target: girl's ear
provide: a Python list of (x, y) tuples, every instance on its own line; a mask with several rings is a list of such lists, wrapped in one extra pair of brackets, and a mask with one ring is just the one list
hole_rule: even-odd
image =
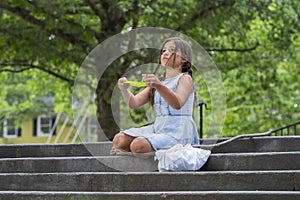
[(182, 57), (181, 62), (182, 64), (186, 62), (188, 60), (186, 58)]

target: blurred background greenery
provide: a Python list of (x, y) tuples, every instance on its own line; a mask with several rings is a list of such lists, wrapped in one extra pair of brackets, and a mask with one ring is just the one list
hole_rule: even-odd
[[(29, 115), (33, 116), (51, 109), (56, 113), (64, 112), (72, 117), (72, 91), (77, 72), (82, 62), (92, 49), (106, 39), (116, 34), (140, 27), (163, 27), (183, 33), (197, 41), (209, 54), (220, 71), (226, 92), (226, 117), (224, 127), (220, 137), (227, 137), (245, 133), (258, 132), (280, 127), (298, 121), (300, 116), (300, 86), (299, 82), (300, 72), (300, 39), (299, 35), (300, 27), (300, 2), (296, 0), (259, 0), (251, 1), (229, 0), (201, 0), (197, 1), (189, 0), (119, 0), (67, 0), (63, 1), (33, 0), (0, 0), (0, 118), (14, 117), (16, 124), (20, 125), (27, 120)], [(104, 80), (101, 80), (96, 91), (96, 102), (97, 112), (102, 112), (98, 119), (104, 131), (111, 138), (119, 129), (118, 125), (112, 120), (113, 116), (111, 109), (110, 99), (117, 80), (129, 67), (153, 61), (145, 56), (135, 56), (131, 59), (120, 59), (115, 65), (105, 72)], [(202, 76), (196, 73), (194, 79), (197, 85), (197, 97), (204, 100), (210, 109), (210, 95)], [(150, 107), (146, 107), (130, 113), (135, 122), (140, 125), (145, 124), (146, 112)], [(204, 110), (204, 135), (210, 123), (211, 110)], [(127, 124), (127, 119), (120, 118), (121, 124)], [(124, 106), (120, 104), (120, 113), (124, 112)], [(45, 97), (53, 98), (51, 102), (45, 101)], [(194, 119), (198, 121), (198, 107)]]

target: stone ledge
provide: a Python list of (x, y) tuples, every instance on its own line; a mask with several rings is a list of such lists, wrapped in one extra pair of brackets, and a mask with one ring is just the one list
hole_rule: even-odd
[[(4, 158), (0, 159), (0, 172), (5, 173), (22, 172), (26, 173), (27, 172), (31, 173), (36, 172), (46, 173), (49, 172), (89, 172), (124, 171), (157, 171), (157, 161), (154, 161), (154, 158), (145, 159), (129, 156), (99, 156), (95, 157), (91, 156), (85, 156), (83, 157), (47, 157), (39, 158), (41, 157), (27, 158)], [(236, 153), (216, 154), (212, 154), (201, 170), (202, 171), (213, 171), (236, 170), (296, 170), (300, 169), (300, 151), (298, 152), (275, 152), (253, 153)]]
[(79, 199), (84, 198), (82, 199), (113, 200), (138, 200), (142, 199), (147, 200), (169, 200), (189, 200), (194, 199), (217, 200), (225, 200), (223, 199), (238, 200), (242, 199), (245, 200), (263, 200), (267, 199), (278, 200), (286, 199), (293, 200), (299, 200), (300, 192), (276, 191), (194, 191), (190, 192), (184, 191), (168, 192), (164, 191), (154, 192), (59, 192), (55, 191), (51, 192), (43, 191), (0, 191), (0, 199), (13, 199), (17, 200), (32, 199), (63, 200), (71, 198)]
[[(0, 145), (0, 158), (7, 158), (30, 157), (61, 157), (84, 156), (88, 156), (92, 155), (101, 156), (108, 156), (111, 148), (112, 144), (111, 142), (96, 142), (98, 143), (72, 144), (30, 144)], [(274, 137), (270, 137), (252, 138), (246, 138), (234, 141), (232, 143), (226, 144), (222, 146), (213, 148), (212, 151), (214, 153), (255, 152), (281, 152), (300, 151), (300, 136), (288, 136), (284, 137), (278, 136)], [(207, 139), (202, 142), (204, 144), (209, 144), (224, 141), (225, 138), (221, 139)]]
[(219, 172), (178, 172), (168, 173), (150, 172), (146, 173), (142, 172), (133, 172), (129, 173), (119, 172), (104, 172), (58, 173), (22, 173), (0, 174), (0, 190), (3, 191), (11, 190), (16, 191), (75, 191), (98, 192), (136, 192), (159, 191), (248, 191), (300, 191), (300, 170), (292, 170), (288, 171), (241, 171)]

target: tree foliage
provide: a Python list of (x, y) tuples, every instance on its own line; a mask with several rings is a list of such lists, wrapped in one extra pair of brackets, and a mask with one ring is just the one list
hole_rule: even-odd
[[(0, 69), (1, 89), (0, 103), (2, 107), (0, 113), (1, 117), (8, 115), (24, 115), (37, 112), (44, 107), (38, 97), (54, 94), (55, 112), (63, 111), (71, 114), (71, 95), (77, 72), (81, 63), (93, 48), (106, 39), (118, 33), (139, 27), (163, 27), (178, 31), (185, 34), (200, 43), (208, 52), (216, 64), (222, 76), (227, 96), (227, 114), (222, 136), (229, 136), (244, 133), (263, 131), (270, 128), (276, 128), (299, 120), (299, 113), (300, 87), (298, 83), (299, 78), (300, 42), (299, 34), (300, 26), (300, 3), (295, 0), (268, 0), (248, 1), (226, 0), (203, 0), (199, 1), (185, 0), (172, 0), (164, 1), (148, 0), (144, 1), (88, 0), (59, 1), (35, 0), (22, 1), (18, 0), (1, 0), (0, 5)], [(117, 79), (123, 74), (129, 66), (145, 63), (145, 57), (138, 57), (139, 62), (132, 64), (131, 59), (134, 54), (122, 59), (107, 71), (104, 79), (100, 81), (97, 91), (97, 102), (98, 112), (106, 112), (100, 119), (111, 137), (117, 129), (112, 119), (110, 100), (112, 91)], [(197, 94), (209, 104), (210, 96), (205, 84), (198, 73), (195, 79), (199, 87)], [(205, 114), (205, 127), (209, 126), (211, 113), (209, 109)], [(136, 114), (142, 115), (139, 110)]]

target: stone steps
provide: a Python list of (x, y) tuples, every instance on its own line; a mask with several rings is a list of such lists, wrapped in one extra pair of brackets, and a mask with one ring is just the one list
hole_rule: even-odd
[(299, 200), (300, 192), (279, 191), (191, 191), (193, 192), (185, 191), (181, 191), (171, 192), (167, 191), (153, 192), (60, 192), (38, 191), (2, 191), (0, 194), (0, 199), (9, 199), (19, 200), (30, 199), (61, 200), (72, 199), (103, 200), (191, 200), (195, 199), (196, 200), (200, 199), (211, 200), (260, 200), (258, 199), (267, 200)]
[(0, 191), (29, 191), (33, 190), (38, 191), (83, 191), (90, 192), (94, 191), (101, 192), (139, 192), (162, 191), (257, 191), (300, 191), (300, 170), (285, 170), (283, 171), (278, 170), (274, 171), (256, 171), (202, 172), (147, 172), (83, 172), (61, 173), (0, 173)]
[[(88, 156), (92, 155), (101, 156), (108, 156), (111, 148), (112, 144), (111, 142), (101, 142), (97, 143), (73, 144), (32, 144), (4, 145), (0, 146), (0, 158), (6, 158), (29, 157), (55, 157)], [(227, 144), (212, 149), (212, 153), (222, 153), (261, 152), (281, 152), (300, 151), (300, 137), (298, 136), (281, 137), (267, 137), (249, 138), (237, 140)], [(204, 144), (212, 144), (226, 140), (224, 139), (207, 139), (202, 142)]]
[[(83, 157), (42, 157), (10, 158), (6, 158), (0, 159), (0, 172), (5, 173), (35, 173), (33, 172), (41, 173), (64, 172), (100, 172), (129, 171), (136, 172), (141, 171), (148, 172), (157, 171), (157, 162), (153, 158), (145, 159), (129, 156), (99, 156), (95, 157), (91, 156), (87, 156)], [(212, 154), (207, 162), (200, 171), (213, 171), (246, 170), (250, 171), (253, 170), (295, 170), (300, 169), (300, 151), (298, 152), (277, 152), (255, 153), (232, 153)]]
[[(198, 172), (157, 172), (157, 163), (153, 158), (143, 159), (130, 156), (110, 156), (109, 152), (112, 145), (111, 142), (90, 143), (86, 144), (16, 145), (0, 145), (0, 199), (113, 199), (131, 200), (140, 199), (181, 199), (218, 199), (247, 199), (251, 200), (270, 199), (274, 200), (281, 199), (300, 199), (300, 136), (290, 137), (270, 137), (243, 139), (212, 149), (212, 154), (207, 163)], [(202, 144), (209, 144), (224, 141), (224, 139), (212, 140), (204, 140)]]
[[(213, 148), (212, 151), (214, 153), (231, 153), (264, 152), (281, 152), (300, 151), (300, 136), (278, 137), (280, 136), (267, 136), (269, 137), (264, 137), (250, 138), (240, 139), (224, 145), (217, 147)], [(227, 139), (222, 139), (214, 140), (210, 139), (208, 140), (204, 140), (203, 144), (221, 142)]]

